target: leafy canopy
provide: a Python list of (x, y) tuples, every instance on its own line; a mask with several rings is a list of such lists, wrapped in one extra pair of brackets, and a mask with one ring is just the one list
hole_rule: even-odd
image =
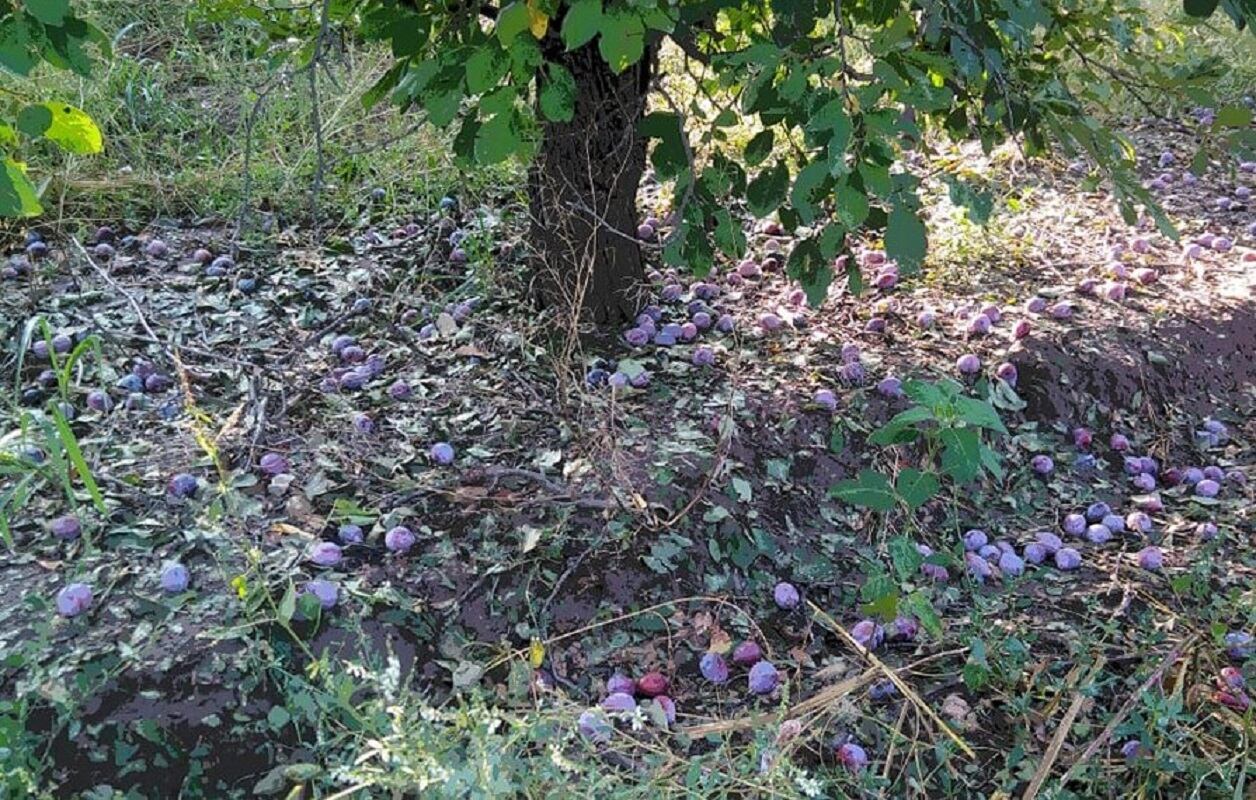
[[(46, 102), (26, 97), (21, 91), (5, 90), (0, 112), (0, 217), (36, 216), (42, 212), (38, 191), (28, 177), (25, 164), (15, 157), (25, 142), (44, 139), (71, 153), (86, 154), (100, 152), (103, 137), (92, 119), (81, 110), (60, 102)], [(26, 78), (42, 63), (89, 77), (92, 65), (89, 44), (108, 55), (109, 40), (92, 24), (74, 15), (69, 0), (29, 0), (16, 5), (10, 0), (0, 0), (0, 71)]]
[[(1215, 63), (1188, 70), (1157, 63), (1150, 25), (1140, 4), (1129, 0), (531, 0), (464, 2), (422, 0), (326, 0), (327, 23), (388, 44), (397, 61), (364, 98), (368, 106), (386, 98), (454, 131), (453, 148), (463, 163), (489, 163), (533, 153), (546, 125), (572, 122), (582, 78), (569, 69), (571, 51), (592, 47), (615, 73), (654, 56), (668, 39), (699, 69), (700, 96), (684, 108), (668, 99), (640, 121), (639, 133), (653, 141), (651, 160), (658, 177), (673, 182), (680, 228), (664, 242), (664, 260), (703, 273), (718, 253), (740, 258), (745, 241), (729, 208), (743, 206), (757, 216), (774, 215), (799, 237), (786, 266), (815, 299), (822, 297), (849, 236), (862, 227), (883, 232), (887, 253), (907, 272), (922, 263), (928, 240), (920, 215), (919, 179), (902, 165), (912, 152), (927, 147), (929, 132), (980, 142), (987, 150), (1014, 136), (1031, 156), (1055, 145), (1071, 158), (1083, 157), (1108, 179), (1127, 219), (1144, 205), (1171, 235), (1171, 227), (1134, 176), (1131, 143), (1085, 114), (1086, 103), (1107, 101), (1118, 84), (1151, 88), (1158, 104), (1166, 94), (1209, 106)], [(1256, 0), (1186, 0), (1183, 11), (1201, 18), (1224, 13), (1241, 29), (1256, 19)], [(223, 13), (248, 13), (278, 39), (294, 32), (292, 17), (261, 10), (268, 4), (244, 0), (208, 0)], [(1220, 109), (1211, 127), (1230, 145), (1255, 146), (1245, 108)], [(946, 176), (952, 198), (980, 222), (990, 214), (991, 196), (957, 176)], [(758, 132), (744, 143), (729, 134), (743, 119), (752, 121)], [(850, 280), (858, 288), (857, 266), (850, 264)], [(319, 18), (308, 29), (326, 30)]]

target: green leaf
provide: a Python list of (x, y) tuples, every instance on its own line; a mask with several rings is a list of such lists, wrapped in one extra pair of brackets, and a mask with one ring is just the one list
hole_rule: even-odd
[(716, 223), (713, 235), (716, 247), (723, 253), (731, 258), (739, 258), (746, 250), (747, 242), (746, 237), (739, 223), (727, 208), (720, 208), (713, 214)]
[(56, 405), (52, 405), (51, 410), (55, 426), (65, 452), (79, 478), (87, 490), (96, 508), (102, 515), (108, 511), (101, 492), (92, 475), (89, 467), (79, 447), (77, 440), (64, 416)]
[(634, 11), (627, 8), (616, 8), (603, 15), (602, 34), (599, 40), (599, 52), (615, 74), (620, 73), (639, 60), (644, 52), (644, 25), (640, 16)]
[(475, 51), (466, 61), (466, 81), (468, 91), (473, 94), (479, 94), (494, 88), (506, 74), (509, 69), (509, 59), (505, 52), (494, 45), (487, 43)]
[(884, 622), (891, 622), (898, 616), (900, 597), (898, 590), (893, 590), (868, 602), (862, 603), (860, 607), (861, 614), (867, 617), (877, 618)]
[(1216, 114), (1213, 125), (1214, 129), (1223, 127), (1244, 128), (1250, 125), (1253, 119), (1253, 113), (1251, 109), (1236, 105), (1221, 107)]
[(896, 492), (909, 509), (916, 510), (932, 497), (936, 495), (940, 488), (937, 476), (930, 472), (908, 468), (900, 471), (896, 484)]
[(784, 200), (789, 183), (789, 170), (783, 160), (778, 160), (774, 166), (761, 171), (747, 186), (746, 197), (750, 211), (755, 215), (761, 217), (767, 216), (778, 208)]
[(896, 415), (882, 427), (869, 436), (867, 441), (872, 444), (883, 446), (910, 442), (916, 439), (918, 432), (914, 427), (919, 423), (935, 420), (933, 412), (927, 407), (920, 405), (916, 405)]
[(496, 35), (503, 45), (508, 47), (520, 33), (528, 29), (530, 22), (530, 17), (525, 3), (520, 0), (516, 0), (503, 8), (497, 17)]
[(287, 588), (277, 607), (277, 616), (280, 621), (286, 624), (291, 621), (296, 611), (297, 593), (295, 587), (289, 580)]
[(860, 227), (868, 217), (870, 209), (868, 199), (862, 190), (846, 182), (837, 189), (837, 211), (839, 219), (847, 229), (854, 230)]
[(943, 623), (926, 594), (919, 590), (908, 595), (901, 603), (903, 612), (916, 618), (930, 635), (937, 639), (942, 639), (944, 632)]
[(558, 64), (551, 63), (547, 65), (548, 79), (544, 82), (539, 95), (539, 102), (542, 112), (547, 119), (556, 122), (570, 122), (574, 117), (575, 107), (576, 85), (574, 78), (566, 68)]
[(804, 224), (810, 225), (816, 220), (816, 210), (812, 203), (815, 193), (824, 183), (828, 177), (827, 163), (816, 160), (800, 171), (796, 177), (790, 195), (791, 203), (799, 213)]
[(38, 200), (35, 188), (26, 176), (21, 166), (11, 158), (6, 158), (3, 163), (4, 168), (0, 173), (0, 217), (27, 217), (39, 215), (43, 210)]
[(1219, 0), (1184, 0), (1183, 5), (1183, 10), (1187, 15), (1199, 18), (1206, 18), (1211, 16), (1214, 12), (1219, 4)]
[(888, 478), (873, 470), (862, 470), (857, 479), (840, 481), (832, 486), (829, 491), (830, 496), (850, 504), (879, 511), (888, 511), (894, 508), (896, 502), (894, 493)]
[(920, 567), (924, 562), (924, 558), (918, 551), (914, 542), (903, 536), (897, 536), (887, 541), (887, 547), (892, 563), (900, 581), (908, 581), (914, 579)]
[(567, 11), (562, 25), (562, 37), (568, 51), (577, 49), (592, 40), (601, 29), (603, 20), (602, 0), (576, 0)]
[(1006, 435), (1007, 431), (996, 410), (988, 403), (978, 399), (960, 395), (953, 400), (959, 418), (968, 424), (993, 430)]
[(953, 176), (946, 176), (945, 180), (949, 188), (949, 197), (952, 203), (965, 209), (970, 220), (979, 225), (984, 225), (988, 222), (993, 210), (994, 200), (990, 193), (976, 189), (969, 183)]
[(638, 129), (642, 136), (659, 140), (651, 152), (651, 161), (660, 178), (669, 179), (679, 174), (690, 166), (682, 137), (680, 116), (672, 112), (653, 112), (645, 116), (639, 124)]
[(89, 154), (101, 152), (102, 138), (101, 132), (89, 115), (77, 108), (61, 103), (50, 103), (26, 106), (19, 114), (16, 123), (19, 130), (33, 138), (43, 136), (57, 144), (66, 151), (77, 154)]
[(885, 248), (887, 257), (896, 261), (905, 273), (915, 272), (922, 265), (927, 245), (927, 235), (925, 226), (911, 210), (902, 205), (896, 205), (889, 217), (885, 237)]
[(499, 113), (482, 124), (476, 135), (475, 144), (475, 153), (476, 161), (481, 164), (499, 163), (519, 151), (522, 142), (516, 113), (512, 110)]
[(23, 7), (30, 15), (45, 25), (60, 27), (70, 9), (69, 0), (35, 0), (24, 3)]
[(747, 144), (744, 153), (744, 160), (747, 166), (752, 167), (757, 166), (770, 156), (775, 143), (775, 135), (773, 129), (766, 129), (755, 135)]
[(941, 431), (939, 438), (943, 443), (942, 464), (944, 471), (959, 483), (966, 483), (974, 479), (980, 473), (981, 465), (979, 433), (976, 428), (946, 428)]

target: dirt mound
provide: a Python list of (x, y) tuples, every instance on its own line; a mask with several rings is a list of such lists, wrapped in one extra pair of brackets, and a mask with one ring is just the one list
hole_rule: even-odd
[(1201, 316), (1168, 319), (1141, 330), (1116, 327), (1103, 331), (1087, 328), (1072, 329), (1059, 339), (1032, 336), (1011, 356), (1020, 373), (1020, 393), (1028, 405), (1024, 413), (1029, 419), (1079, 421), (1097, 404), (1112, 409), (1163, 411), (1174, 406), (1188, 408), (1201, 415), (1220, 409), (1248, 413), (1256, 404), (1256, 306), (1246, 304), (1226, 307), (1207, 319)]

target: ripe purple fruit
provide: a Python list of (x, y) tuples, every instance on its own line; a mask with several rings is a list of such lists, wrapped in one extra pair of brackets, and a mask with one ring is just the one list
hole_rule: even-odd
[(1069, 571), (1078, 569), (1081, 564), (1081, 557), (1076, 549), (1065, 547), (1057, 551), (1054, 556), (1054, 560), (1057, 567), (1062, 570)]
[(259, 467), (267, 475), (273, 476), (288, 472), (290, 466), (286, 458), (277, 453), (265, 453), (259, 461)]
[(1086, 526), (1086, 518), (1079, 514), (1066, 514), (1062, 523), (1062, 529), (1068, 534), (1074, 536), (1080, 536), (1085, 532)]
[(1036, 536), (1037, 542), (1043, 546), (1048, 555), (1053, 555), (1064, 546), (1062, 540), (1054, 534), (1048, 531), (1039, 531)]
[(1145, 534), (1151, 532), (1153, 528), (1153, 521), (1149, 515), (1141, 511), (1129, 512), (1124, 521), (1126, 527), (1132, 532)]
[(55, 603), (58, 613), (66, 617), (74, 617), (89, 609), (93, 601), (93, 593), (91, 587), (84, 583), (77, 582), (66, 585), (56, 594)]
[(713, 366), (715, 362), (715, 354), (711, 347), (703, 345), (696, 348), (691, 356), (693, 365), (701, 367)]
[(870, 619), (864, 619), (854, 625), (850, 632), (853, 639), (861, 646), (870, 650), (874, 650), (881, 645), (885, 637), (885, 630), (883, 626)]
[(833, 392), (827, 389), (817, 390), (813, 398), (813, 402), (830, 412), (836, 411), (838, 403), (837, 398)]
[(1025, 545), (1022, 552), (1024, 562), (1037, 565), (1042, 563), (1048, 555), (1047, 550), (1041, 542), (1032, 542)]
[(404, 526), (396, 526), (385, 533), (385, 545), (388, 550), (397, 553), (405, 553), (409, 551), (415, 543), (415, 536), (411, 530)]
[(1114, 533), (1123, 531), (1125, 528), (1125, 522), (1122, 517), (1113, 513), (1111, 513), (1104, 516), (1100, 522), (1104, 526)]
[(930, 310), (923, 310), (916, 316), (916, 324), (923, 329), (928, 329), (933, 327), (936, 322), (936, 313)]
[(975, 551), (988, 544), (988, 537), (986, 533), (979, 529), (973, 529), (966, 532), (963, 536), (964, 545), (966, 550), (971, 551)]
[(359, 433), (368, 434), (373, 433), (375, 429), (375, 424), (373, 420), (368, 414), (358, 412), (353, 415), (353, 426)]
[(54, 519), (49, 524), (49, 529), (56, 538), (66, 541), (72, 541), (78, 539), (81, 534), (81, 527), (79, 519), (73, 515), (65, 515)]
[(749, 666), (759, 662), (762, 658), (762, 652), (760, 647), (752, 640), (746, 640), (739, 644), (734, 650), (732, 655), (732, 659), (734, 663), (740, 666)]
[(983, 335), (989, 332), (991, 325), (991, 320), (983, 314), (977, 314), (970, 318), (966, 324), (966, 333), (970, 336)]
[(1101, 501), (1093, 503), (1087, 507), (1085, 514), (1088, 521), (1093, 522), (1100, 522), (1103, 518), (1112, 512), (1111, 506)]
[(1048, 456), (1040, 453), (1032, 458), (1030, 464), (1034, 472), (1040, 475), (1049, 475), (1054, 469), (1054, 461)]
[(1218, 482), (1224, 480), (1225, 476), (1224, 470), (1215, 465), (1209, 465), (1203, 469), (1203, 474), (1204, 478)]
[(187, 590), (190, 580), (189, 572), (185, 566), (176, 562), (171, 562), (164, 565), (159, 576), (159, 580), (162, 590), (170, 594), (177, 594)]
[(644, 696), (653, 697), (667, 693), (669, 686), (669, 682), (666, 676), (657, 671), (651, 671), (640, 677), (636, 682), (638, 693)]
[(1192, 467), (1185, 470), (1182, 476), (1182, 483), (1193, 486), (1204, 480), (1205, 476), (1202, 470), (1196, 467)]
[(876, 388), (878, 393), (885, 397), (893, 399), (903, 396), (902, 383), (899, 378), (891, 376), (887, 376), (878, 383)]
[(186, 473), (178, 473), (171, 478), (166, 489), (170, 495), (177, 498), (190, 498), (195, 496), (199, 488), (197, 480), (194, 476)]
[(1110, 444), (1111, 448), (1119, 452), (1123, 452), (1129, 449), (1130, 445), (1128, 438), (1120, 433), (1113, 433), (1110, 439)]
[(323, 610), (330, 610), (336, 606), (339, 594), (338, 585), (331, 581), (320, 579), (316, 579), (305, 582), (303, 592), (314, 596)]
[(1051, 317), (1058, 320), (1062, 320), (1070, 318), (1073, 312), (1072, 305), (1064, 300), (1051, 306), (1049, 313)]
[(364, 534), (362, 528), (355, 524), (343, 524), (338, 528), (337, 536), (341, 543), (346, 546), (361, 543), (364, 539)]
[(1015, 365), (1010, 362), (1002, 362), (996, 369), (996, 376), (1011, 386), (1015, 387), (1018, 377), (1018, 371)]
[(1210, 498), (1216, 497), (1220, 490), (1220, 485), (1217, 481), (1210, 479), (1205, 479), (1198, 482), (1194, 488), (1195, 494), (1201, 497)]
[(113, 403), (108, 394), (101, 390), (93, 390), (87, 394), (86, 404), (89, 408), (100, 413), (107, 413), (112, 409)]
[(735, 326), (735, 321), (731, 314), (722, 314), (716, 323), (716, 329), (721, 332), (726, 333), (732, 332)]
[(1163, 565), (1163, 552), (1157, 547), (1149, 546), (1139, 551), (1137, 557), (1138, 563), (1141, 568), (1150, 571), (1159, 571)]
[(152, 258), (164, 258), (168, 253), (168, 247), (164, 241), (158, 238), (154, 238), (148, 242), (145, 248), (145, 253)]
[(1084, 535), (1087, 540), (1095, 544), (1102, 544), (1108, 542), (1112, 537), (1112, 531), (1107, 527), (1101, 524), (1093, 524), (1087, 527)]
[(981, 367), (981, 363), (979, 357), (971, 352), (958, 357), (956, 367), (959, 372), (964, 375), (972, 375), (979, 371)]
[(620, 672), (615, 672), (607, 681), (606, 686), (606, 690), (608, 694), (622, 693), (631, 696), (636, 694), (637, 688), (636, 681)]
[(722, 684), (728, 681), (729, 675), (729, 669), (723, 657), (716, 653), (708, 652), (701, 657), (699, 664), (700, 672), (706, 680), (716, 684)]
[(837, 760), (843, 767), (852, 772), (860, 772), (867, 766), (868, 758), (865, 750), (858, 744), (851, 742), (846, 742), (839, 747), (836, 754)]
[(1156, 487), (1156, 481), (1153, 475), (1146, 473), (1140, 473), (1132, 478), (1131, 482), (1133, 486), (1141, 491), (1146, 492), (1153, 491)]
[(321, 541), (314, 544), (310, 549), (308, 555), (308, 559), (313, 563), (319, 566), (326, 567), (336, 566), (342, 560), (342, 555), (341, 548), (333, 542)]
[(1199, 523), (1196, 527), (1196, 534), (1201, 540), (1206, 541), (1214, 539), (1218, 534), (1218, 529), (1214, 522), (1209, 521)]
[(855, 361), (843, 363), (839, 375), (841, 380), (845, 383), (853, 385), (858, 385), (863, 383), (866, 379), (866, 370), (861, 362)]
[(1241, 631), (1233, 631), (1225, 634), (1223, 639), (1228, 657), (1237, 662), (1251, 658), (1256, 651), (1256, 642), (1251, 634)]
[(455, 457), (455, 451), (451, 444), (444, 442), (440, 442), (433, 445), (429, 451), (429, 456), (433, 462), (439, 465), (446, 466), (453, 464)]
[(748, 688), (751, 693), (759, 695), (769, 694), (775, 690), (779, 682), (779, 673), (771, 662), (760, 660), (751, 667), (748, 676)]
[(776, 604), (781, 609), (788, 610), (796, 608), (800, 602), (800, 595), (796, 587), (787, 582), (783, 581), (775, 585), (773, 592), (773, 597)]

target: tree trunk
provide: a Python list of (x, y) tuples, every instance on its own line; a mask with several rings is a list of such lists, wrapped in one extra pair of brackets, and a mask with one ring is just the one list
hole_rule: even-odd
[(536, 287), (544, 304), (578, 312), (581, 320), (609, 326), (633, 318), (642, 304), (645, 268), (636, 236), (638, 221), (635, 196), (645, 167), (646, 141), (637, 134), (653, 70), (654, 51), (649, 49), (638, 63), (616, 76), (592, 43), (569, 53), (559, 45), (546, 54), (546, 60), (566, 66), (576, 81), (574, 116), (570, 123), (545, 122), (540, 149), (529, 176), (532, 245), (536, 251)]

